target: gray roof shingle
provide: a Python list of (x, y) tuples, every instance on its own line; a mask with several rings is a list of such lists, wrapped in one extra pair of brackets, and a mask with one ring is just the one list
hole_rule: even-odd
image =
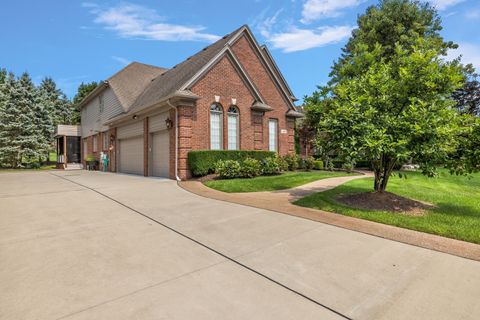
[(168, 70), (166, 69), (137, 62), (133, 62), (109, 78), (107, 81), (110, 87), (115, 93), (126, 112), (129, 109), (137, 98), (148, 86), (152, 81), (154, 79)]
[(154, 79), (151, 83), (135, 101), (129, 111), (129, 112), (138, 111), (153, 105), (163, 99), (174, 93), (178, 90), (215, 56), (222, 50), (232, 37), (238, 33), (245, 26), (242, 26), (236, 30), (198, 52)]

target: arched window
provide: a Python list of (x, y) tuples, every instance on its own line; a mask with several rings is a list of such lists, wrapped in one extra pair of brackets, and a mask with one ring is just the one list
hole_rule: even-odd
[(229, 107), (227, 114), (227, 119), (228, 139), (228, 150), (235, 150), (239, 149), (239, 111), (237, 107), (233, 105)]
[(223, 120), (222, 122), (223, 114), (223, 110), (220, 104), (212, 104), (210, 108), (210, 149), (215, 150), (219, 150), (223, 149)]

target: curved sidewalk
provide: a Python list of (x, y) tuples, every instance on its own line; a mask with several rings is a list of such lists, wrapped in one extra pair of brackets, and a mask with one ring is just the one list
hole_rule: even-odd
[(318, 180), (295, 188), (269, 192), (231, 193), (226, 193), (207, 187), (199, 181), (182, 181), (178, 184), (184, 189), (195, 194), (209, 198), (265, 209), (299, 217), (383, 238), (458, 256), (474, 260), (480, 261), (480, 245), (459, 240), (383, 224), (325, 211), (297, 206), (290, 203), (293, 201), (313, 193), (325, 191), (352, 180), (371, 176), (370, 172), (361, 172), (364, 175), (340, 177)]

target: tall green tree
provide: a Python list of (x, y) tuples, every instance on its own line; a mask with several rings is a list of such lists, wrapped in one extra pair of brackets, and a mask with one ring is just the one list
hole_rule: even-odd
[(82, 100), (96, 88), (96, 87), (100, 84), (94, 81), (93, 82), (87, 83), (81, 83), (77, 90), (77, 94), (74, 97), (72, 101), (72, 121), (75, 125), (75, 123), (80, 123), (80, 111), (79, 113), (78, 107)]
[(329, 137), (329, 143), (334, 145), (343, 158), (350, 161), (361, 158), (369, 159), (375, 174), (374, 191), (385, 191), (390, 177), (396, 165), (411, 159), (422, 164), (424, 174), (434, 175), (436, 162), (446, 162), (448, 155), (457, 147), (458, 114), (452, 107), (456, 104), (451, 98), (452, 93), (464, 84), (464, 69), (457, 59), (447, 63), (443, 58), (448, 48), (457, 47), (453, 43), (444, 41), (438, 33), (441, 29), (440, 18), (430, 5), (410, 0), (382, 0), (378, 5), (368, 8), (366, 13), (358, 18), (358, 27), (345, 47), (342, 56), (332, 67), (332, 79), (328, 87), (306, 99), (306, 109), (310, 119), (318, 119), (314, 125), (318, 134)]
[(39, 142), (39, 132), (36, 125), (35, 120), (34, 106), (35, 102), (35, 88), (28, 74), (24, 73), (17, 81), (12, 73), (8, 77), (6, 88), (6, 101), (4, 105), (0, 110), (0, 157), (2, 164), (14, 168), (19, 168), (25, 163), (37, 160), (40, 156), (41, 145)]

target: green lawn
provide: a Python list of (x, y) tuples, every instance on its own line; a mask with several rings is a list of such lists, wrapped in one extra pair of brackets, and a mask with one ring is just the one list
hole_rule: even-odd
[(205, 183), (208, 187), (225, 192), (233, 193), (234, 192), (249, 192), (270, 191), (288, 189), (318, 180), (328, 178), (349, 175), (344, 172), (334, 172), (313, 170), (308, 172), (301, 171), (295, 172), (287, 172), (280, 175), (270, 176), (262, 176), (250, 179), (236, 179), (216, 180), (206, 181)]
[(388, 184), (387, 191), (409, 198), (428, 202), (433, 204), (437, 207), (428, 211), (425, 216), (409, 216), (396, 213), (352, 208), (339, 203), (334, 199), (341, 194), (372, 191), (373, 179), (369, 178), (351, 181), (334, 189), (324, 192), (310, 195), (295, 202), (296, 205), (315, 208), (387, 224), (463, 240), (480, 244), (480, 173), (473, 175), (470, 179), (462, 176), (453, 176), (442, 170), (438, 178), (428, 178), (416, 172), (407, 172), (407, 179), (401, 179), (397, 176), (392, 178)]

